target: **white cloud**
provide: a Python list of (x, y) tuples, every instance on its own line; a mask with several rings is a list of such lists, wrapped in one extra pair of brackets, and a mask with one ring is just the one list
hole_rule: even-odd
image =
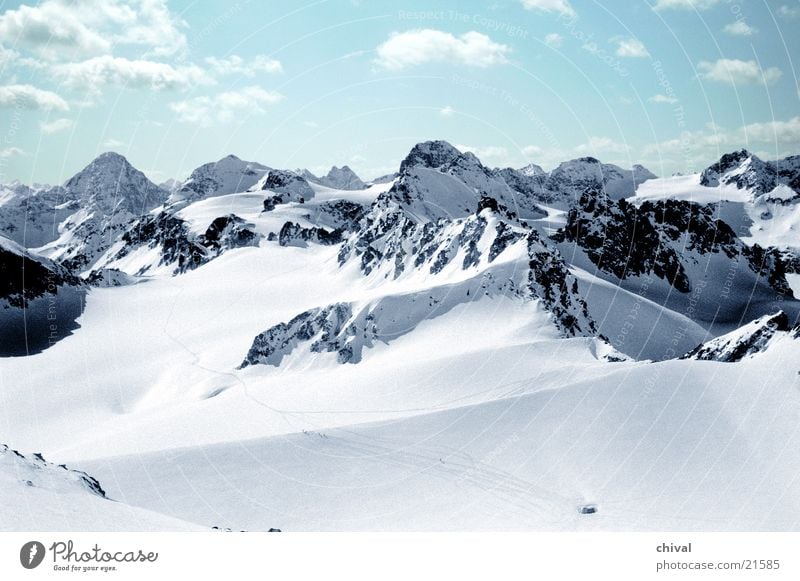
[(442, 117), (452, 117), (455, 113), (455, 109), (448, 105), (441, 108), (439, 112)]
[(718, 4), (720, 0), (656, 0), (654, 7), (653, 5), (654, 10), (677, 9), (688, 9), (705, 10), (713, 7)]
[(104, 148), (112, 149), (112, 150), (121, 148), (127, 145), (122, 141), (113, 138), (109, 138), (102, 144)]
[(560, 34), (556, 33), (549, 33), (544, 38), (544, 42), (549, 46), (554, 48), (558, 48), (562, 46), (563, 42), (563, 38)]
[(522, 0), (522, 4), (525, 9), (532, 10), (537, 10), (549, 12), (556, 12), (563, 16), (572, 17), (576, 16), (576, 13), (568, 0)]
[(213, 79), (203, 70), (195, 65), (184, 65), (175, 67), (169, 64), (147, 60), (133, 60), (105, 55), (79, 62), (58, 64), (53, 66), (52, 70), (55, 75), (61, 77), (66, 85), (72, 88), (86, 88), (90, 92), (94, 92), (107, 85), (114, 85), (138, 88), (149, 88), (154, 90), (173, 89), (184, 89), (213, 83)]
[(16, 51), (11, 49), (7, 49), (1, 46), (0, 47), (0, 68), (4, 68), (6, 66), (10, 64), (19, 58), (19, 53)]
[(268, 57), (264, 55), (257, 55), (252, 61), (247, 62), (241, 57), (237, 55), (231, 55), (230, 57), (224, 58), (220, 58), (210, 57), (205, 59), (210, 66), (212, 71), (217, 75), (236, 74), (248, 77), (252, 77), (259, 73), (279, 73), (283, 71), (280, 61)]
[(800, 16), (800, 7), (791, 7), (787, 5), (781, 5), (777, 10), (778, 15), (784, 18), (788, 19), (792, 19)]
[(522, 154), (527, 157), (535, 157), (540, 155), (543, 153), (543, 149), (541, 147), (534, 145), (529, 145), (522, 148)]
[(317, 122), (309, 120), (303, 122), (303, 125), (310, 128), (318, 128), (319, 126)]
[(625, 153), (629, 151), (631, 147), (626, 144), (620, 143), (608, 137), (603, 137), (591, 136), (588, 142), (579, 145), (574, 148), (575, 153), (583, 155), (587, 154), (608, 153)]
[(698, 68), (701, 72), (701, 77), (710, 80), (732, 84), (768, 84), (776, 81), (781, 77), (782, 73), (780, 69), (773, 67), (763, 70), (759, 66), (755, 60), (744, 61), (735, 59), (720, 59), (714, 62), (702, 61), (698, 64)]
[(637, 58), (641, 58), (649, 56), (649, 54), (644, 44), (640, 40), (633, 38), (615, 38), (610, 41), (617, 44), (616, 55), (620, 57)]
[(506, 55), (511, 51), (510, 47), (493, 41), (485, 35), (472, 30), (458, 37), (443, 31), (432, 29), (417, 29), (401, 33), (392, 33), (387, 41), (377, 47), (377, 57), (374, 63), (385, 69), (396, 71), (412, 66), (433, 62), (453, 63), (479, 67), (485, 67), (506, 62)]
[(469, 152), (475, 154), (481, 161), (488, 160), (493, 160), (496, 162), (499, 160), (504, 160), (509, 157), (509, 153), (506, 147), (489, 145), (490, 146), (472, 146), (459, 144), (454, 147), (463, 152)]
[(18, 156), (26, 154), (23, 150), (17, 147), (7, 147), (9, 148), (0, 149), (0, 158), (8, 158), (14, 156)]
[(800, 146), (800, 117), (795, 117), (785, 121), (777, 120), (749, 124), (733, 129), (728, 129), (711, 124), (700, 130), (682, 132), (678, 137), (647, 145), (641, 150), (644, 158), (653, 157), (657, 159), (674, 158), (682, 160), (687, 169), (697, 170), (725, 152), (746, 147), (752, 151), (757, 147), (768, 149), (776, 146), (780, 149), (764, 156), (768, 158), (796, 153)]
[(674, 104), (679, 100), (675, 97), (662, 94), (656, 94), (647, 100), (654, 103), (665, 104)]
[(186, 24), (170, 12), (166, 5), (166, 0), (45, 0), (35, 6), (23, 5), (0, 14), (0, 37), (15, 39), (17, 45), (33, 50), (43, 58), (57, 60), (109, 53), (114, 44), (138, 45), (149, 48), (155, 56), (172, 54), (186, 47), (186, 37), (180, 30)]
[(187, 45), (187, 40), (181, 29), (186, 28), (187, 24), (168, 9), (166, 0), (140, 0), (133, 3), (135, 7), (135, 18), (134, 22), (124, 27), (122, 33), (114, 40), (119, 43), (142, 45), (150, 47), (153, 55), (158, 56), (172, 55), (184, 51)]
[(742, 131), (746, 139), (764, 142), (776, 142), (782, 145), (791, 145), (796, 147), (800, 145), (800, 117), (795, 117), (787, 121), (775, 121), (749, 124), (743, 127)]
[(743, 20), (738, 20), (725, 26), (723, 30), (728, 34), (735, 36), (751, 36), (757, 32), (757, 29), (747, 24), (747, 22)]
[(65, 100), (55, 93), (37, 88), (30, 85), (19, 85), (14, 85), (0, 86), (0, 107), (10, 108), (19, 107), (27, 109), (58, 110), (64, 111), (69, 110), (69, 106)]
[(207, 126), (215, 122), (228, 122), (239, 116), (245, 118), (254, 114), (260, 114), (264, 112), (263, 106), (274, 104), (284, 97), (278, 93), (265, 90), (257, 86), (250, 86), (239, 90), (220, 93), (212, 96), (202, 96), (182, 101), (170, 103), (169, 108), (176, 113), (179, 121), (189, 123), (193, 123)]
[(40, 122), (40, 128), (43, 134), (52, 134), (64, 131), (70, 129), (74, 124), (73, 120), (66, 118), (60, 118), (49, 122), (45, 121)]

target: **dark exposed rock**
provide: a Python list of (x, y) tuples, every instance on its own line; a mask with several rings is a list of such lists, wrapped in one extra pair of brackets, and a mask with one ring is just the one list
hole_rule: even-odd
[(306, 242), (312, 242), (324, 245), (333, 245), (342, 242), (342, 233), (339, 229), (331, 231), (318, 227), (305, 228), (291, 221), (284, 224), (278, 236), (278, 241), (280, 246), (306, 246)]
[(689, 359), (726, 362), (736, 362), (765, 350), (768, 344), (776, 335), (792, 331), (796, 335), (800, 330), (800, 326), (792, 329), (790, 320), (786, 313), (780, 311), (775, 314), (765, 316), (725, 335), (715, 338), (708, 342), (700, 345), (679, 359)]
[[(157, 214), (150, 214), (136, 221), (121, 237), (124, 246), (113, 255), (108, 257), (107, 264), (111, 264), (141, 247), (160, 249), (158, 264), (147, 264), (134, 274), (140, 276), (156, 266), (173, 266), (173, 274), (185, 273), (206, 263), (226, 251), (234, 248), (258, 246), (262, 236), (253, 230), (255, 226), (232, 214), (219, 217), (212, 221), (204, 234), (199, 236), (193, 233), (185, 221), (168, 211), (163, 211)], [(99, 275), (92, 273), (89, 279), (96, 280)]]
[(79, 287), (83, 286), (83, 282), (64, 267), (41, 257), (32, 254), (21, 247), (0, 237), (0, 301), (6, 301), (11, 307), (25, 307), (29, 301), (48, 294), (53, 295), (57, 294), (60, 288), (67, 286)]
[(614, 201), (599, 192), (586, 191), (581, 197), (577, 206), (569, 211), (566, 225), (552, 237), (556, 242), (575, 242), (599, 269), (623, 280), (629, 277), (650, 274), (667, 281), (678, 291), (688, 293), (693, 285), (687, 273), (688, 253), (697, 255), (722, 254), (731, 260), (744, 259), (752, 272), (765, 277), (774, 289), (789, 296), (793, 296), (785, 277), (786, 267), (775, 249), (764, 249), (756, 245), (749, 247), (740, 241), (728, 225), (715, 217), (714, 207), (681, 200), (660, 200), (656, 202), (645, 202), (638, 208), (624, 200)]
[(277, 203), (296, 202), (302, 203), (312, 199), (315, 194), (313, 190), (305, 179), (293, 172), (282, 170), (271, 170), (262, 185), (262, 190), (270, 190), (279, 194), (283, 194), (282, 201)]

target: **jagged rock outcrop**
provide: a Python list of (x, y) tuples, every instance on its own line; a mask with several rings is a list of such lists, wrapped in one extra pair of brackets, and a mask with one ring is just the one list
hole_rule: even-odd
[(780, 311), (771, 315), (766, 315), (747, 324), (729, 333), (720, 336), (698, 346), (687, 354), (683, 355), (680, 359), (688, 359), (727, 362), (737, 362), (756, 355), (765, 351), (777, 340), (783, 338), (797, 339), (800, 334), (800, 327), (793, 326), (787, 314)]
[(726, 223), (716, 218), (714, 207), (681, 200), (660, 200), (656, 202), (644, 202), (638, 208), (624, 200), (613, 201), (603, 193), (588, 190), (581, 197), (577, 205), (568, 213), (566, 225), (553, 236), (554, 241), (575, 243), (584, 251), (591, 262), (600, 270), (613, 275), (619, 280), (642, 275), (653, 275), (666, 281), (681, 293), (688, 293), (694, 285), (688, 270), (713, 253), (723, 260), (735, 262), (742, 259), (756, 277), (762, 277), (773, 289), (791, 298), (792, 292), (785, 278), (786, 267), (777, 250), (745, 245)]
[(300, 246), (305, 247), (310, 242), (326, 245), (332, 245), (340, 243), (342, 240), (342, 230), (329, 230), (319, 227), (303, 227), (296, 223), (289, 221), (284, 224), (278, 235), (278, 241), (280, 246)]
[(276, 205), (292, 202), (299, 203), (304, 203), (314, 198), (315, 193), (306, 180), (306, 179), (293, 172), (282, 170), (270, 170), (266, 178), (261, 184), (260, 190), (269, 190), (276, 194), (264, 200), (264, 211), (272, 211)]
[[(215, 218), (202, 236), (192, 232), (186, 221), (166, 210), (155, 214), (150, 214), (134, 222), (131, 227), (122, 234), (120, 243), (98, 261), (96, 271), (110, 268), (115, 270), (132, 253), (150, 249), (158, 249), (158, 260), (136, 261), (135, 271), (126, 273), (135, 276), (141, 276), (164, 266), (172, 274), (181, 274), (198, 267), (217, 257), (227, 250), (241, 247), (258, 246), (262, 236), (256, 232), (253, 225), (233, 214)], [(89, 278), (96, 281), (100, 275), (93, 273)]]

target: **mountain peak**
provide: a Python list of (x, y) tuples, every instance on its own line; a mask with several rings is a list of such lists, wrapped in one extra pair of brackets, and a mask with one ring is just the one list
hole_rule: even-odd
[(258, 163), (245, 161), (232, 154), (230, 154), (217, 161), (204, 164), (196, 168), (178, 190), (174, 199), (189, 202), (231, 193), (246, 191), (256, 185), (265, 175), (269, 168)]
[(741, 149), (722, 155), (719, 161), (711, 165), (702, 172), (700, 182), (702, 186), (714, 187), (724, 184), (734, 185), (739, 189), (750, 189), (756, 194), (766, 193), (774, 189), (777, 184), (776, 169), (745, 149)]
[(401, 164), (400, 168), (401, 174), (405, 168), (420, 165), (431, 169), (438, 168), (451, 163), (464, 155), (463, 153), (446, 141), (442, 140), (436, 140), (419, 143), (414, 146)]
[(108, 151), (103, 153), (102, 153), (95, 158), (94, 162), (109, 162), (107, 161), (129, 163), (127, 159), (122, 155), (116, 152), (112, 151)]
[(546, 173), (542, 167), (534, 163), (530, 163), (525, 166), (516, 171), (527, 177), (532, 177), (542, 175)]
[(64, 183), (64, 187), (70, 195), (83, 202), (93, 202), (104, 215), (112, 215), (120, 206), (136, 216), (164, 201), (165, 192), (151, 181), (140, 171), (131, 165), (125, 157), (115, 152), (109, 151), (98, 156), (84, 168)]
[(364, 183), (354, 171), (348, 165), (344, 165), (340, 168), (334, 165), (325, 177), (318, 180), (322, 184), (333, 188), (347, 190), (353, 190), (362, 189), (366, 187)]

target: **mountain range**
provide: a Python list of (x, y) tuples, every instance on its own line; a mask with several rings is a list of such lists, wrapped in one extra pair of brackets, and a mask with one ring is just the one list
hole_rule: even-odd
[[(118, 153), (104, 153), (61, 186), (0, 185), (0, 359), (6, 415), (0, 423), (11, 444), (74, 464), (106, 493), (143, 511), (142, 528), (218, 526), (250, 530), (567, 529), (784, 530), (800, 515), (795, 493), (781, 506), (771, 504), (779, 490), (800, 491), (788, 466), (798, 453), (781, 446), (800, 406), (796, 391), (800, 276), (800, 157), (765, 162), (746, 150), (731, 152), (698, 174), (660, 178), (639, 164), (628, 170), (588, 157), (567, 161), (548, 172), (533, 163), (523, 168), (491, 168), (443, 140), (415, 144), (391, 176), (365, 183), (346, 165), (319, 178), (307, 170), (285, 170), (231, 156), (196, 168), (186, 180), (155, 185)], [(731, 442), (768, 442), (758, 455)], [(601, 507), (590, 519), (579, 512), (586, 502)], [(28, 467), (29, 457), (0, 454)], [(701, 442), (687, 458), (681, 446)], [(772, 479), (749, 482), (766, 469)], [(750, 416), (734, 403), (749, 402)], [(13, 468), (0, 462), (0, 478)], [(716, 512), (736, 505), (734, 516)]]

